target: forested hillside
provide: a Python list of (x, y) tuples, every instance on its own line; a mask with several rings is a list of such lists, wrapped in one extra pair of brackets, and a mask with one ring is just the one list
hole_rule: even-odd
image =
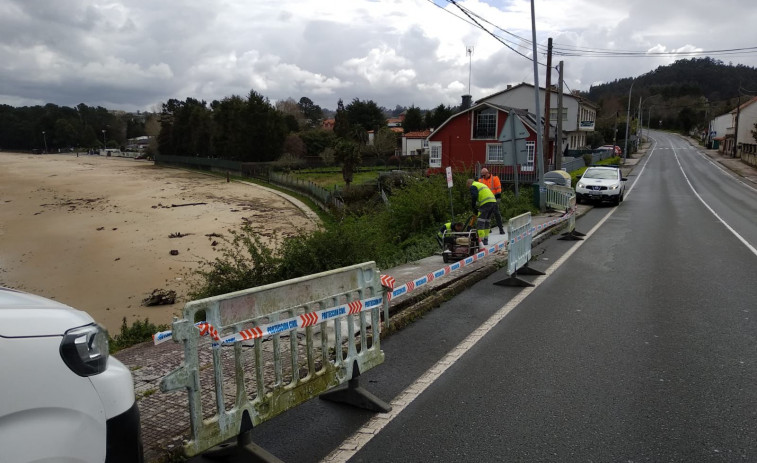
[(643, 125), (647, 128), (650, 119), (654, 128), (686, 131), (705, 126), (708, 119), (732, 110), (739, 101), (743, 102), (757, 94), (757, 68), (727, 64), (711, 58), (696, 58), (685, 60), (680, 60), (670, 65), (661, 67), (635, 78), (624, 78), (609, 83), (593, 86), (583, 96), (600, 105), (598, 128), (605, 131), (619, 118), (624, 123), (628, 105), (629, 90), (633, 84), (631, 95), (631, 116), (633, 126), (638, 120), (640, 102)]

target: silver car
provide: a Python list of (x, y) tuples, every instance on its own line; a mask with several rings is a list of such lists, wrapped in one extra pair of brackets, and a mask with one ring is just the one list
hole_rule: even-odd
[(609, 201), (616, 205), (623, 201), (624, 197), (626, 178), (622, 177), (620, 169), (616, 166), (593, 166), (586, 169), (583, 175), (576, 185), (576, 199), (578, 203), (585, 201), (593, 201), (598, 202), (605, 201)]

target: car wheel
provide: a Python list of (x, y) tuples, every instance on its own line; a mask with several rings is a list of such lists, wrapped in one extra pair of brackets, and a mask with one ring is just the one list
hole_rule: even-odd
[(617, 195), (612, 202), (612, 203), (614, 206), (618, 206), (620, 204), (621, 200), (621, 195)]
[(621, 192), (619, 200), (619, 202), (623, 202), (624, 200), (624, 192)]

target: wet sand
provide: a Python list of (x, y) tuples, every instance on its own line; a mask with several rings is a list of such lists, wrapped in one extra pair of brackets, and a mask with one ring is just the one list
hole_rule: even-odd
[[(131, 324), (134, 320), (147, 318), (156, 323), (169, 323), (187, 301), (187, 285), (192, 283), (191, 273), (202, 259), (211, 259), (219, 255), (221, 240), (210, 234), (227, 234), (248, 221), (266, 242), (280, 242), (282, 238), (315, 229), (314, 214), (297, 201), (265, 188), (178, 169), (157, 167), (150, 161), (71, 154), (36, 155), (0, 153), (0, 285), (35, 293), (86, 311), (113, 334), (118, 334), (123, 317)], [(141, 302), (155, 289), (175, 290), (178, 296), (177, 304), (146, 307)], [(171, 233), (185, 236), (171, 239)]]

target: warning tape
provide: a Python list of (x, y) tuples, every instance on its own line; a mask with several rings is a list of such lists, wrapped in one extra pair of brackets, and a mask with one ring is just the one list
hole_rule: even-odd
[[(416, 279), (394, 289), (394, 279), (392, 278), (392, 285), (384, 284), (384, 277), (391, 278), (390, 276), (381, 275), (383, 285), (392, 290), (387, 296), (390, 301), (394, 298), (404, 295), (429, 283), (433, 280), (444, 276), (452, 272), (460, 269), (492, 253), (494, 253), (506, 247), (508, 243), (498, 243), (462, 260), (450, 265), (444, 267), (423, 277)], [(575, 213), (576, 209), (570, 209), (559, 218), (551, 220), (545, 223), (531, 228), (516, 236), (509, 237), (509, 243), (513, 244), (529, 236), (544, 230), (552, 226), (567, 220)]]
[(486, 248), (479, 252), (455, 263), (444, 267), (419, 278), (392, 289), (392, 291), (387, 294), (388, 300), (404, 295), (429, 283), (435, 279), (440, 278), (475, 262), (485, 257), (490, 254), (505, 248), (508, 244), (504, 243), (498, 243)]
[[(203, 321), (195, 323), (195, 325), (200, 331), (200, 336), (210, 335), (216, 342), (219, 338), (217, 330), (209, 323)], [(154, 345), (157, 345), (172, 339), (172, 331), (169, 330), (156, 333), (152, 335)]]
[[(292, 331), (296, 329), (303, 328), (327, 321), (361, 313), (382, 305), (383, 297), (379, 296), (362, 300), (354, 301), (338, 306), (324, 309), (314, 312), (309, 312), (287, 319), (263, 325), (242, 330), (236, 333), (219, 337), (217, 329), (207, 322), (199, 322), (194, 325), (199, 328), (201, 336), (209, 335), (216, 341), (211, 345), (215, 346), (232, 343), (240, 341), (252, 340)], [(154, 344), (156, 345), (172, 339), (172, 331), (164, 331), (153, 335)]]

